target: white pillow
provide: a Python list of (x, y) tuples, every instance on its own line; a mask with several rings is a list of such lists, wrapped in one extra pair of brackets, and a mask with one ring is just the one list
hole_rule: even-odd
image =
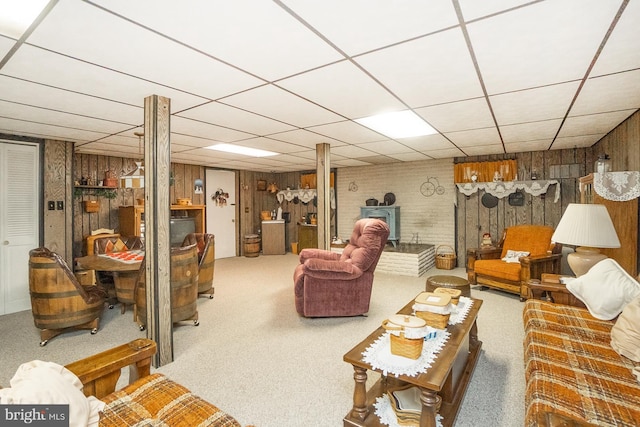
[(99, 411), (103, 410), (105, 404), (93, 396), (86, 398), (82, 391), (82, 384), (76, 375), (64, 367), (55, 363), (35, 360), (19, 366), (14, 376), (10, 381), (11, 387), (0, 389), (0, 404), (69, 404), (69, 427), (75, 427), (98, 426), (99, 420)]
[(593, 317), (603, 320), (610, 320), (619, 315), (627, 304), (640, 294), (640, 284), (621, 267), (615, 260), (608, 258), (597, 263), (586, 273), (566, 285), (567, 289), (585, 304)]
[(530, 255), (530, 252), (523, 251), (507, 250), (507, 252), (505, 256), (502, 260), (508, 263), (519, 263), (519, 258), (521, 257), (525, 257)]

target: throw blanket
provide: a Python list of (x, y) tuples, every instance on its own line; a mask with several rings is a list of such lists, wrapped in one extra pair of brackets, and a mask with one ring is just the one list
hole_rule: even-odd
[(640, 386), (632, 373), (634, 363), (615, 352), (610, 344), (610, 331), (614, 322), (595, 319), (586, 309), (534, 300), (527, 300), (523, 315), (525, 330), (524, 350), (525, 358), (525, 376), (527, 384), (525, 396), (526, 413), (525, 426), (537, 426), (536, 414), (544, 412), (558, 413), (568, 417), (601, 426), (636, 426), (640, 416)]

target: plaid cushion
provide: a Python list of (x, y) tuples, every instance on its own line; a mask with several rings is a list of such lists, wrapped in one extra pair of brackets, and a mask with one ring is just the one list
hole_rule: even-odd
[(186, 388), (160, 374), (155, 373), (143, 378), (130, 385), (103, 398), (106, 406), (100, 417), (100, 427), (118, 427), (139, 425), (150, 426), (166, 426), (189, 427), (203, 426), (228, 427), (241, 427), (239, 423), (232, 417), (206, 401), (194, 395)]
[(536, 415), (542, 412), (558, 413), (573, 419), (602, 426), (636, 426), (640, 415), (640, 385), (631, 372), (633, 362), (617, 354), (610, 346), (608, 332), (614, 322), (603, 322), (593, 318), (586, 310), (540, 301), (528, 300), (524, 309), (525, 336), (524, 345), (526, 390), (525, 397), (526, 413), (525, 426), (537, 426)]

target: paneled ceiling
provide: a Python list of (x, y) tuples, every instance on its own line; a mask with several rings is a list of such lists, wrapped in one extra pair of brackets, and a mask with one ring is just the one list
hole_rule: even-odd
[[(158, 0), (47, 0), (22, 29), (9, 24), (6, 18), (21, 0), (3, 0), (0, 5), (0, 133), (73, 141), (77, 152), (130, 157), (139, 156), (138, 139), (133, 133), (142, 131), (144, 97), (155, 94), (171, 98), (171, 161), (224, 168), (282, 172), (315, 168), (315, 144), (330, 143), (332, 168), (491, 154), (589, 147), (640, 108), (640, 0), (548, 0), (544, 1), (410, 0), (200, 0), (182, 1)], [(411, 109), (438, 131), (436, 135), (392, 140), (357, 123), (353, 120), (382, 112)], [(265, 159), (222, 153), (203, 148), (221, 142), (270, 150), (280, 154)]]

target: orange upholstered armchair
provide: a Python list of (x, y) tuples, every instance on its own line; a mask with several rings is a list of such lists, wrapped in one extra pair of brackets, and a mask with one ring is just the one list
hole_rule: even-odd
[(538, 225), (517, 225), (505, 229), (497, 248), (475, 248), (467, 250), (467, 271), (470, 284), (479, 285), (500, 289), (520, 295), (521, 299), (529, 298), (528, 283), (530, 279), (540, 279), (543, 273), (549, 273), (560, 274), (562, 245), (552, 243), (551, 238), (554, 231), (553, 227)]

